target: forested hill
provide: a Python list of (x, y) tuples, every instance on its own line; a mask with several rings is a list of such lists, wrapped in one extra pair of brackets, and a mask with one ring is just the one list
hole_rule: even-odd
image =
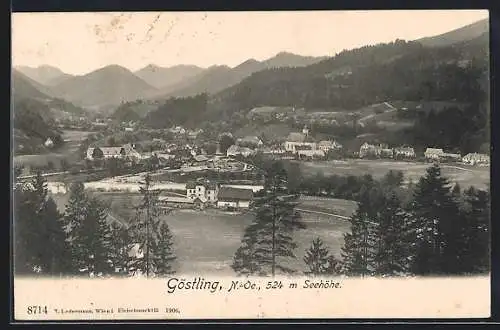
[(265, 105), (274, 106), (292, 106), (310, 108), (333, 108), (356, 109), (363, 106), (387, 100), (453, 100), (469, 102), (482, 96), (478, 94), (477, 79), (488, 73), (488, 36), (485, 34), (478, 38), (447, 47), (428, 48), (417, 42), (407, 42), (399, 40), (393, 43), (370, 46), (343, 52), (332, 58), (303, 68), (284, 68), (264, 70), (253, 74), (238, 84), (215, 95), (213, 99), (213, 110), (226, 111), (232, 109), (249, 109), (253, 107)]
[(156, 128), (165, 128), (174, 125), (196, 126), (206, 113), (208, 100), (207, 94), (201, 94), (196, 96), (183, 98), (172, 98), (166, 101), (155, 110), (148, 113), (144, 119), (144, 121), (149, 127)]
[(47, 138), (51, 138), (56, 146), (62, 143), (61, 133), (56, 127), (53, 117), (49, 108), (46, 104), (34, 99), (24, 98), (14, 100), (14, 107), (15, 111), (13, 112), (14, 118), (13, 122), (14, 136), (14, 145), (16, 154), (25, 153), (37, 153), (45, 150), (43, 144)]

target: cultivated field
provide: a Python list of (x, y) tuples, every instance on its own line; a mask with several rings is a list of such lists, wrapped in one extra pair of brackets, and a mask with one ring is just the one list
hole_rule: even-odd
[[(183, 273), (206, 275), (234, 275), (230, 266), (234, 254), (240, 244), (245, 227), (253, 221), (253, 214), (232, 213), (214, 209), (207, 209), (203, 211), (187, 210), (175, 210), (167, 215), (163, 215), (162, 219), (168, 223), (174, 236), (175, 251), (178, 258), (176, 268), (178, 272)], [(312, 240), (319, 236), (336, 256), (340, 258), (340, 250), (343, 243), (343, 234), (349, 230), (349, 224), (346, 220), (320, 213), (316, 214), (303, 212), (302, 217), (308, 228), (296, 233), (295, 237), (298, 247), (295, 251), (297, 259), (286, 263), (291, 267), (300, 271), (306, 268), (302, 259)], [(121, 220), (125, 221), (131, 217), (134, 213), (133, 207), (139, 204), (141, 198), (140, 194), (126, 193), (96, 193), (94, 195), (109, 203), (112, 213)], [(340, 215), (349, 216), (355, 209), (355, 202), (336, 199), (310, 199), (304, 198), (299, 208), (303, 209), (314, 210), (320, 207), (323, 211), (336, 212)], [(55, 195), (54, 197), (61, 212), (63, 211), (69, 195)]]
[[(411, 179), (416, 183), (420, 177), (424, 175), (426, 170), (432, 164), (379, 160), (348, 160), (344, 161), (328, 161), (306, 162), (300, 163), (304, 175), (309, 176), (315, 175), (321, 171), (325, 176), (337, 174), (338, 175), (353, 175), (357, 176), (366, 174), (370, 174), (375, 178), (381, 178), (390, 170), (399, 170), (403, 172), (407, 181)], [(478, 167), (462, 165), (441, 164), (442, 174), (448, 178), (451, 182), (457, 182), (463, 187), (474, 186), (482, 188), (489, 186), (490, 182), (490, 171), (489, 167)]]

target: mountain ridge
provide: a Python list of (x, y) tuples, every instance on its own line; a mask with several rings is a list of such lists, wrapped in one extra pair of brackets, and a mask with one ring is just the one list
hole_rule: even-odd
[(95, 70), (87, 74), (70, 78), (52, 87), (61, 97), (81, 106), (91, 106), (113, 104), (119, 104), (123, 101), (134, 100), (141, 97), (146, 93), (156, 90), (157, 89), (135, 75), (132, 71), (119, 65), (113, 64)]

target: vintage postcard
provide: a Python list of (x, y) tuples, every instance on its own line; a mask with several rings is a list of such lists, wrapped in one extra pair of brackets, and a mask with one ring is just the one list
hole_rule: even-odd
[(381, 11), (167, 12), (12, 13), (12, 114), (13, 296), (15, 321), (288, 319), (483, 318), (490, 317), (490, 164), (489, 15), (483, 10)]

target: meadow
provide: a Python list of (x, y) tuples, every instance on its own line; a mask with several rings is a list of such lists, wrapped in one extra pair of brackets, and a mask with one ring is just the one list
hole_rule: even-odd
[[(407, 183), (410, 179), (416, 182), (425, 174), (426, 170), (432, 164), (424, 163), (382, 160), (348, 160), (344, 161), (327, 161), (301, 162), (300, 167), (305, 176), (313, 176), (320, 172), (325, 176), (332, 175), (352, 175), (359, 176), (367, 174), (371, 174), (376, 179), (382, 178), (389, 170), (398, 170), (403, 172)], [(463, 165), (441, 164), (442, 174), (454, 183), (458, 183), (463, 187), (474, 186), (478, 188), (487, 188), (490, 184), (490, 167), (478, 167)]]
[(42, 154), (20, 155), (14, 155), (14, 165), (33, 166), (40, 167), (47, 166), (50, 161), (58, 170), (61, 166), (61, 162), (63, 159), (70, 163), (76, 162), (81, 160), (77, 152), (77, 150), (81, 142), (89, 135), (93, 133), (89, 131), (63, 130), (62, 138), (65, 140), (65, 144), (53, 152)]
[[(178, 258), (175, 267), (178, 273), (194, 275), (234, 275), (230, 266), (235, 252), (239, 246), (246, 226), (252, 222), (254, 216), (250, 213), (243, 213), (227, 212), (215, 209), (207, 209), (203, 211), (193, 210), (175, 210), (169, 214), (160, 216), (162, 220), (167, 222), (173, 234), (175, 252)], [(288, 260), (285, 264), (300, 272), (305, 270), (303, 259), (305, 252), (314, 238), (321, 237), (332, 253), (339, 257), (343, 240), (343, 234), (349, 230), (349, 221), (322, 214), (307, 213), (303, 212), (301, 217), (307, 228), (295, 233), (294, 237), (298, 246), (295, 251), (296, 259)], [(108, 203), (113, 215), (126, 222), (134, 213), (133, 207), (138, 205), (141, 198), (140, 194), (126, 193), (101, 193), (95, 192), (95, 196)], [(355, 209), (355, 202), (336, 199), (302, 199), (299, 208), (312, 210), (316, 207), (349, 216)], [(62, 213), (69, 196), (65, 195), (53, 195), (59, 208)]]

